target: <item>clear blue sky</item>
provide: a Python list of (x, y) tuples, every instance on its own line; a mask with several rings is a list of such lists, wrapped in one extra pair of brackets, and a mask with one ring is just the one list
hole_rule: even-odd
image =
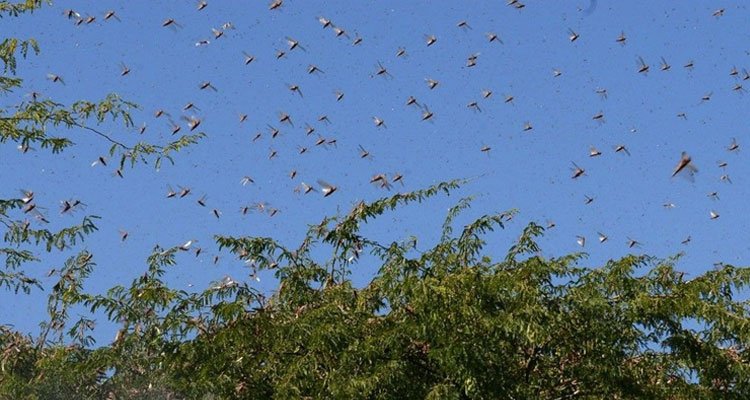
[[(147, 124), (145, 135), (108, 123), (102, 129), (124, 143), (170, 141), (172, 129), (165, 118), (154, 119), (155, 110), (164, 109), (187, 130), (180, 116), (198, 115), (207, 138), (157, 171), (145, 164), (125, 171), (124, 179), (113, 176), (114, 167), (89, 166), (110, 144), (84, 130), (62, 131), (78, 145), (56, 156), (41, 148), (22, 155), (11, 142), (0, 146), (0, 198), (16, 197), (21, 187), (34, 190), (54, 229), (76, 222), (85, 214), (100, 215), (99, 230), (82, 247), (92, 251), (99, 266), (86, 287), (99, 293), (116, 284), (126, 285), (146, 269), (145, 259), (156, 244), (168, 247), (196, 238), (204, 254), (182, 254), (166, 279), (176, 287), (197, 290), (226, 275), (243, 280), (250, 271), (225, 251), (215, 266), (212, 234), (270, 236), (295, 246), (310, 224), (319, 222), (323, 216), (348, 211), (354, 203), (455, 178), (476, 178), (450, 198), (443, 197), (387, 215), (364, 229), (375, 238), (390, 241), (417, 234), (422, 249), (433, 241), (447, 209), (465, 195), (477, 196), (473, 206), (458, 222), (464, 223), (483, 214), (515, 208), (521, 212), (503, 231), (489, 236), (491, 252), (501, 256), (529, 221), (557, 223), (541, 240), (545, 256), (558, 256), (581, 250), (590, 254), (584, 265), (596, 266), (632, 252), (663, 256), (686, 252), (678, 268), (698, 274), (720, 261), (744, 266), (750, 257), (748, 245), (748, 135), (747, 116), (750, 94), (732, 88), (742, 83), (742, 68), (749, 67), (750, 13), (742, 2), (600, 1), (529, 1), (520, 11), (500, 1), (287, 1), (271, 12), (266, 1), (211, 1), (199, 12), (194, 2), (74, 2), (74, 10), (97, 21), (78, 26), (62, 14), (68, 2), (56, 2), (33, 15), (0, 20), (4, 36), (35, 37), (42, 47), (41, 54), (20, 62), (19, 75), (25, 79), (23, 90), (0, 99), (4, 105), (19, 103), (32, 89), (64, 104), (82, 98), (94, 100), (114, 91), (142, 107), (133, 114), (136, 125)], [(46, 291), (26, 296), (1, 293), (1, 322), (31, 333), (44, 315)], [(670, 176), (684, 150), (699, 170), (694, 180)], [(298, 194), (293, 191), (302, 182), (316, 185), (319, 178), (339, 187), (326, 199), (320, 193)], [(368, 183), (375, 173), (404, 174), (391, 193)], [(74, 217), (59, 215), (58, 202), (74, 197), (89, 205)], [(242, 206), (264, 201), (281, 211), (275, 216), (239, 213)], [(26, 266), (40, 277), (60, 263), (63, 257), (45, 256), (43, 262)], [(377, 265), (356, 265), (353, 277), (358, 284), (367, 283)], [(167, 185), (190, 187), (193, 193), (182, 199), (166, 199)], [(346, 31), (348, 38), (323, 28), (316, 17), (324, 16)], [(422, 122), (422, 111), (405, 103), (411, 95), (435, 114)], [(102, 344), (112, 339), (114, 330), (106, 327), (96, 336)], [(229, 21), (234, 26), (216, 40), (211, 32)], [(586, 170), (585, 176), (572, 180), (572, 161)], [(316, 146), (317, 134), (337, 142), (336, 146)], [(290, 50), (285, 37), (296, 38), (304, 49)], [(273, 280), (262, 274), (259, 288), (273, 289)], [(290, 114), (294, 127), (278, 122), (281, 111)], [(46, 79), (48, 72), (63, 76), (65, 86)], [(638, 56), (650, 66), (648, 74), (639, 74)], [(375, 76), (380, 61), (392, 77)], [(372, 153), (372, 159), (360, 159), (359, 144)], [(504, 43), (487, 41), (487, 32), (495, 32)], [(738, 152), (727, 151), (733, 137), (741, 145)], [(642, 242), (641, 248), (628, 248), (627, 237)], [(270, 138), (269, 124), (282, 130), (276, 139)], [(324, 73), (307, 74), (309, 64), (317, 65)], [(672, 66), (668, 71), (660, 71), (661, 56)], [(305, 135), (305, 122), (317, 129), (312, 136)], [(470, 55), (478, 54), (475, 67), (466, 67)], [(120, 20), (102, 18), (112, 8)], [(372, 117), (383, 118), (386, 127), (376, 127)], [(718, 7), (726, 8), (723, 17), (711, 16)], [(161, 27), (171, 17), (180, 27)], [(435, 45), (426, 46), (427, 35), (437, 36)], [(200, 111), (181, 111), (191, 101)], [(246, 66), (243, 51), (257, 58)], [(217, 91), (198, 89), (207, 80)], [(583, 249), (576, 242), (577, 234), (587, 238)], [(121, 243), (119, 229), (129, 232), (128, 240)], [(614, 153), (620, 143), (632, 154)], [(328, 115), (330, 125), (317, 121), (319, 115)], [(303, 97), (287, 88), (299, 84)], [(627, 39), (624, 45), (615, 41), (623, 31)], [(431, 91), (425, 79), (440, 81)], [(121, 77), (121, 62), (132, 71)], [(603, 155), (589, 157), (591, 145)], [(406, 48), (406, 57), (396, 57), (399, 47)], [(223, 212), (220, 220), (211, 215), (214, 208)], [(492, 89), (492, 97), (482, 98), (483, 89)], [(286, 57), (276, 60), (277, 50), (286, 50)], [(256, 183), (239, 184), (249, 174)], [(206, 193), (206, 209), (196, 203)], [(476, 100), (482, 112), (466, 106)], [(732, 184), (719, 180), (724, 173), (731, 177)], [(296, 180), (287, 176), (292, 169), (299, 171)], [(599, 244), (597, 231), (609, 236)], [(729, 162), (725, 170), (718, 167), (719, 160)], [(607, 89), (606, 100), (595, 90)], [(465, 19), (470, 29), (456, 26)], [(572, 42), (569, 29), (580, 35)], [(692, 71), (682, 66), (693, 59)], [(591, 119), (601, 111), (604, 121)], [(716, 190), (719, 200), (707, 196)]]

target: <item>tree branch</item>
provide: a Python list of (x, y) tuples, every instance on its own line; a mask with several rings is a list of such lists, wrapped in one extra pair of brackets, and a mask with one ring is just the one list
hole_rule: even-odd
[(111, 137), (104, 133), (94, 128), (84, 125), (81, 124), (77, 122), (74, 122), (73, 125), (77, 127), (91, 131), (104, 138), (114, 144), (116, 144), (121, 147), (127, 150), (132, 150), (132, 147), (130, 147), (122, 143), (111, 138)]

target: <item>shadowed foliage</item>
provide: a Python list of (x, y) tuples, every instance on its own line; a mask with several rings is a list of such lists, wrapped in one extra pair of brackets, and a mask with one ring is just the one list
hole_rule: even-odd
[[(676, 261), (630, 255), (597, 268), (577, 267), (581, 253), (550, 259), (541, 257), (535, 240), (544, 230), (530, 223), (500, 262), (490, 259), (482, 234), (500, 227), (514, 212), (483, 216), (454, 234), (452, 220), (471, 201), (465, 198), (449, 211), (440, 241), (427, 251), (416, 251), (414, 239), (383, 244), (359, 235), (359, 226), (392, 208), (455, 189), (461, 183), (454, 181), (356, 206), (347, 215), (329, 218), (312, 227), (300, 245), (292, 250), (270, 238), (216, 236), (216, 242), (258, 269), (274, 269), (279, 285), (270, 297), (258, 292), (244, 282), (226, 278), (202, 292), (192, 293), (168, 288), (161, 278), (174, 263), (181, 248), (155, 248), (147, 263), (147, 271), (128, 286), (116, 286), (103, 295), (83, 294), (81, 284), (94, 266), (92, 256), (84, 252), (70, 259), (59, 272), (61, 278), (50, 294), (50, 317), (42, 336), (35, 340), (4, 328), (0, 336), (2, 355), (0, 397), (45, 398), (51, 393), (65, 393), (74, 398), (380, 398), (474, 399), (495, 398), (533, 399), (661, 398), (665, 399), (746, 398), (750, 393), (746, 343), (750, 335), (746, 302), (734, 299), (750, 278), (750, 270), (724, 265), (688, 281), (674, 267)], [(65, 310), (80, 304), (122, 326), (113, 343), (93, 348), (88, 332), (95, 327), (91, 320), (70, 321)], [(366, 286), (356, 289), (347, 277), (355, 263), (378, 261), (380, 270)], [(333, 254), (327, 261), (312, 258), (316, 246), (332, 248)]]

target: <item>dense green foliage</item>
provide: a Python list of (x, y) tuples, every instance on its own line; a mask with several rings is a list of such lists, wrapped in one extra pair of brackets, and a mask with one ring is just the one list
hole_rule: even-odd
[[(485, 243), (485, 233), (503, 227), (514, 211), (485, 215), (454, 233), (454, 218), (471, 203), (463, 198), (448, 212), (440, 240), (429, 250), (417, 251), (415, 239), (382, 243), (361, 236), (359, 227), (391, 209), (455, 190), (463, 182), (453, 181), (355, 206), (348, 214), (327, 218), (312, 227), (298, 247), (288, 247), (272, 238), (215, 236), (218, 245), (259, 270), (274, 270), (279, 285), (272, 295), (261, 294), (244, 281), (222, 280), (201, 293), (168, 288), (163, 277), (177, 263), (182, 248), (154, 248), (143, 274), (126, 286), (117, 286), (98, 296), (82, 291), (83, 284), (96, 266), (95, 255), (77, 248), (96, 227), (97, 216), (87, 216), (78, 224), (53, 233), (26, 220), (34, 195), (0, 200), (0, 222), (5, 230), (0, 254), (6, 258), (0, 269), (0, 287), (24, 295), (40, 287), (39, 282), (25, 274), (23, 266), (53, 251), (69, 255), (63, 266), (50, 272), (59, 280), (48, 292), (48, 316), (38, 337), (30, 337), (0, 324), (0, 399), (198, 398), (507, 399), (750, 399), (748, 303), (737, 298), (750, 282), (750, 269), (724, 265), (688, 280), (674, 267), (678, 260), (628, 256), (596, 268), (579, 268), (580, 253), (551, 259), (542, 257), (535, 241), (544, 229), (532, 223), (526, 227), (501, 261), (488, 256), (499, 253), (496, 243)], [(113, 142), (112, 153), (120, 152), (121, 162), (160, 159), (204, 135), (186, 136), (168, 145), (120, 144), (89, 125), (119, 119), (132, 126), (128, 111), (136, 106), (113, 95), (101, 102), (80, 102), (67, 106), (43, 99), (0, 110), (0, 143), (47, 146), (57, 153), (74, 144), (68, 137), (48, 137), (48, 124), (97, 134)], [(16, 55), (40, 49), (34, 40), (6, 39), (0, 47), (6, 74), (16, 72)], [(92, 343), (93, 315), (102, 315), (121, 328), (111, 343)], [(365, 287), (354, 287), (349, 277), (358, 263), (378, 262), (378, 272)], [(14, 16), (42, 5), (38, 0), (15, 4), (0, 0), (0, 15)], [(11, 93), (23, 83), (13, 75), (0, 77), (0, 90)], [(68, 310), (85, 306), (92, 314), (72, 321)], [(331, 252), (329, 259), (316, 259), (322, 248)]]
[[(357, 206), (344, 217), (328, 218), (313, 226), (298, 248), (289, 249), (270, 238), (217, 236), (217, 243), (260, 268), (274, 269), (280, 281), (277, 291), (267, 298), (240, 281), (225, 280), (198, 294), (170, 289), (161, 278), (175, 262), (181, 248), (155, 248), (145, 273), (126, 287), (113, 287), (104, 296), (81, 293), (81, 283), (94, 267), (92, 254), (81, 253), (65, 264), (50, 296), (49, 329), (36, 341), (5, 328), (0, 335), (1, 362), (0, 396), (10, 398), (48, 398), (64, 392), (67, 398), (300, 398), (574, 398), (585, 399), (612, 398), (747, 398), (750, 392), (747, 344), (750, 337), (747, 303), (732, 298), (750, 282), (750, 270), (726, 265), (686, 281), (672, 261), (629, 256), (595, 269), (576, 267), (580, 254), (547, 260), (538, 255), (535, 239), (544, 229), (531, 223), (500, 262), (486, 257), (482, 234), (502, 225), (511, 212), (482, 217), (453, 235), (451, 219), (469, 203), (464, 199), (449, 213), (441, 240), (429, 250), (416, 252), (415, 241), (379, 243), (358, 235), (359, 225), (389, 209), (457, 188), (457, 181)], [(113, 343), (92, 349), (86, 339), (91, 320), (69, 322), (65, 310), (79, 303), (123, 326)], [(375, 255), (382, 266), (367, 286), (355, 289), (346, 277), (363, 253)], [(335, 255), (322, 263), (309, 255), (316, 246), (333, 247)]]

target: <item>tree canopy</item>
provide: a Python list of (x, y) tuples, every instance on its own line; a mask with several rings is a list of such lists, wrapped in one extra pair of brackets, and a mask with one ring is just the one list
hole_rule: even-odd
[[(553, 399), (638, 398), (746, 398), (750, 392), (747, 348), (749, 329), (747, 303), (734, 298), (750, 281), (749, 269), (725, 265), (689, 280), (675, 268), (676, 259), (661, 260), (643, 256), (628, 256), (597, 268), (577, 267), (582, 253), (545, 260), (535, 242), (544, 229), (533, 223), (526, 227), (501, 261), (487, 257), (483, 234), (502, 225), (513, 213), (485, 215), (453, 234), (452, 218), (469, 203), (466, 198), (448, 213), (441, 240), (430, 249), (417, 253), (414, 240), (379, 243), (359, 235), (359, 226), (389, 209), (457, 188), (458, 182), (452, 182), (359, 205), (344, 216), (327, 218), (312, 227), (299, 247), (288, 248), (268, 237), (215, 237), (218, 243), (259, 268), (275, 270), (280, 285), (270, 297), (256, 291), (245, 281), (224, 280), (202, 292), (191, 293), (166, 287), (161, 277), (176, 264), (180, 248), (156, 248), (147, 261), (147, 271), (128, 286), (114, 286), (104, 295), (88, 295), (78, 289), (94, 265), (93, 255), (82, 252), (68, 261), (50, 295), (50, 331), (59, 334), (32, 339), (4, 327), (1, 338), (2, 360), (0, 394), (12, 398), (50, 398), (64, 393), (69, 398), (453, 398), (549, 398)], [(79, 303), (123, 326), (112, 343), (92, 348), (86, 340), (87, 320), (69, 323), (65, 310)], [(379, 273), (365, 287), (355, 288), (347, 276), (362, 254), (373, 254), (380, 264)], [(310, 252), (320, 246), (333, 248), (334, 254), (329, 260), (315, 260)]]

